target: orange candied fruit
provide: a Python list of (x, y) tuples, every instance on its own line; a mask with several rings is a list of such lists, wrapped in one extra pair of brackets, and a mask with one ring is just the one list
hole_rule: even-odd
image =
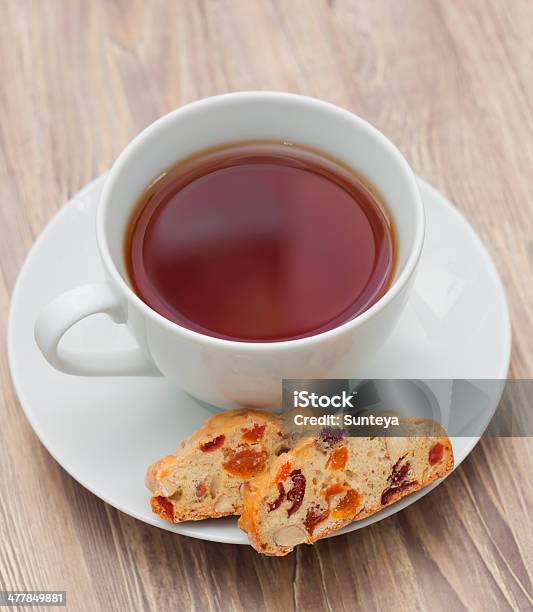
[(339, 483), (334, 484), (329, 486), (321, 490), (321, 494), (326, 498), (329, 504), (329, 499), (333, 496), (337, 495), (347, 490), (347, 488), (343, 485)]
[(354, 489), (348, 489), (346, 493), (333, 510), (332, 513), (333, 518), (350, 518), (354, 517), (359, 506), (360, 502), (360, 496)]
[(224, 469), (231, 474), (246, 479), (253, 477), (265, 469), (267, 456), (266, 450), (259, 451), (247, 446), (243, 446), (233, 450), (228, 454), (224, 463), (222, 464)]
[(326, 464), (326, 468), (333, 470), (338, 470), (343, 469), (346, 465), (348, 458), (348, 448), (345, 446), (333, 450)]
[(173, 472), (175, 465), (176, 461), (174, 455), (169, 455), (160, 460), (158, 467), (158, 479), (165, 479), (169, 477)]
[(286, 462), (280, 469), (276, 477), (276, 483), (278, 483), (284, 481), (290, 474), (292, 470), (289, 462)]
[(258, 423), (254, 423), (252, 428), (243, 430), (242, 439), (244, 441), (252, 443), (257, 442), (262, 439), (266, 428), (266, 424), (261, 425)]

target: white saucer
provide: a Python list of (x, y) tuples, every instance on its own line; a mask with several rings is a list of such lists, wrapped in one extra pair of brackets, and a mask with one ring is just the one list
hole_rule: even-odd
[[(102, 280), (103, 272), (97, 252), (94, 233), (95, 210), (104, 178), (100, 177), (82, 190), (55, 217), (36, 242), (26, 260), (13, 293), (8, 333), (9, 364), (16, 389), (27, 418), (41, 441), (60, 465), (85, 487), (116, 508), (147, 523), (196, 538), (233, 543), (247, 543), (246, 535), (239, 530), (234, 519), (168, 525), (151, 513), (143, 482), (147, 464), (176, 448), (180, 439), (199, 426), (208, 415), (205, 408), (161, 378), (86, 378), (64, 375), (51, 368), (40, 354), (32, 336), (36, 315), (51, 298), (80, 284)], [(503, 287), (492, 262), (476, 234), (454, 207), (433, 188), (419, 181), (427, 212), (427, 237), (413, 294), (396, 330), (365, 372), (346, 372), (345, 377), (404, 378), (507, 378), (511, 340), (509, 316)], [(94, 347), (133, 344), (125, 328), (114, 325), (100, 314), (74, 328), (65, 340), (73, 348), (81, 344)], [(366, 520), (352, 524), (342, 532), (354, 530), (387, 517), (419, 499), (433, 487), (428, 487)], [(477, 436), (452, 439), (457, 465), (467, 456), (478, 440)], [(499, 398), (493, 398), (492, 414)]]

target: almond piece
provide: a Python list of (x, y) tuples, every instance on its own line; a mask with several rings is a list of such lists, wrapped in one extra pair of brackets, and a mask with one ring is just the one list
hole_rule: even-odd
[(409, 438), (403, 437), (395, 437), (391, 436), (385, 438), (385, 442), (390, 461), (393, 466), (399, 459), (407, 453), (407, 449), (410, 447), (409, 442)]
[(221, 495), (219, 499), (216, 502), (214, 506), (214, 511), (218, 513), (228, 513), (233, 510), (233, 506), (229, 498), (225, 495)]
[(211, 497), (211, 498), (215, 498), (218, 494), (221, 487), (221, 476), (218, 474), (214, 474), (211, 479), (209, 486), (209, 493)]
[(278, 546), (289, 547), (295, 546), (305, 541), (307, 537), (305, 531), (297, 525), (291, 525), (280, 528), (274, 535), (274, 541)]

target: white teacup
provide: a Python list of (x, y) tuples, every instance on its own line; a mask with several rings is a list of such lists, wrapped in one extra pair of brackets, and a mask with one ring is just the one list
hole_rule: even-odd
[[(346, 359), (350, 358), (351, 376), (357, 377), (358, 365), (370, 358), (390, 332), (405, 305), (423, 245), (425, 222), (423, 205), (414, 174), (401, 154), (389, 140), (368, 123), (347, 111), (325, 102), (293, 94), (273, 92), (243, 92), (222, 95), (192, 103), (166, 115), (141, 132), (122, 152), (108, 174), (97, 211), (97, 241), (107, 278), (106, 283), (81, 286), (59, 296), (43, 309), (35, 323), (35, 337), (40, 350), (51, 365), (65, 373), (88, 376), (123, 376), (166, 375), (179, 387), (199, 399), (221, 408), (248, 406), (271, 408), (280, 405), (282, 378), (334, 378), (346, 370)], [(246, 140), (280, 140), (315, 148), (350, 165), (373, 183), (383, 195), (397, 230), (397, 263), (394, 279), (386, 294), (365, 312), (329, 331), (301, 339), (272, 343), (237, 342), (206, 336), (171, 322), (153, 310), (134, 293), (127, 278), (124, 257), (124, 238), (132, 209), (147, 186), (166, 169), (182, 158), (219, 144)], [(104, 350), (100, 353), (73, 353), (58, 345), (69, 327), (95, 313), (107, 313), (115, 323), (126, 324), (139, 345), (133, 350)]]

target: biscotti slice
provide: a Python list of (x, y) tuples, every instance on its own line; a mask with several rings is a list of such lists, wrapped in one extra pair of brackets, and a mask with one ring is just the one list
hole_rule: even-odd
[(147, 486), (152, 492), (151, 503), (152, 511), (171, 523), (240, 514), (242, 510), (241, 486), (250, 479), (267, 470), (275, 454), (285, 450), (279, 417), (266, 413), (249, 410), (223, 412), (212, 417), (197, 431), (181, 443), (179, 450), (149, 466), (146, 477)]
[(453, 467), (453, 456), (451, 444), (444, 431), (438, 425), (434, 436), (421, 435), (426, 431), (427, 421), (415, 420), (410, 423), (408, 435), (401, 437), (345, 437), (337, 430), (325, 428), (320, 436), (304, 438), (293, 449), (275, 458), (269, 470), (244, 487), (243, 496), (245, 506), (238, 525), (246, 531), (254, 548), (265, 555), (285, 556), (299, 543), (310, 544), (353, 521), (367, 517), (450, 472)]

